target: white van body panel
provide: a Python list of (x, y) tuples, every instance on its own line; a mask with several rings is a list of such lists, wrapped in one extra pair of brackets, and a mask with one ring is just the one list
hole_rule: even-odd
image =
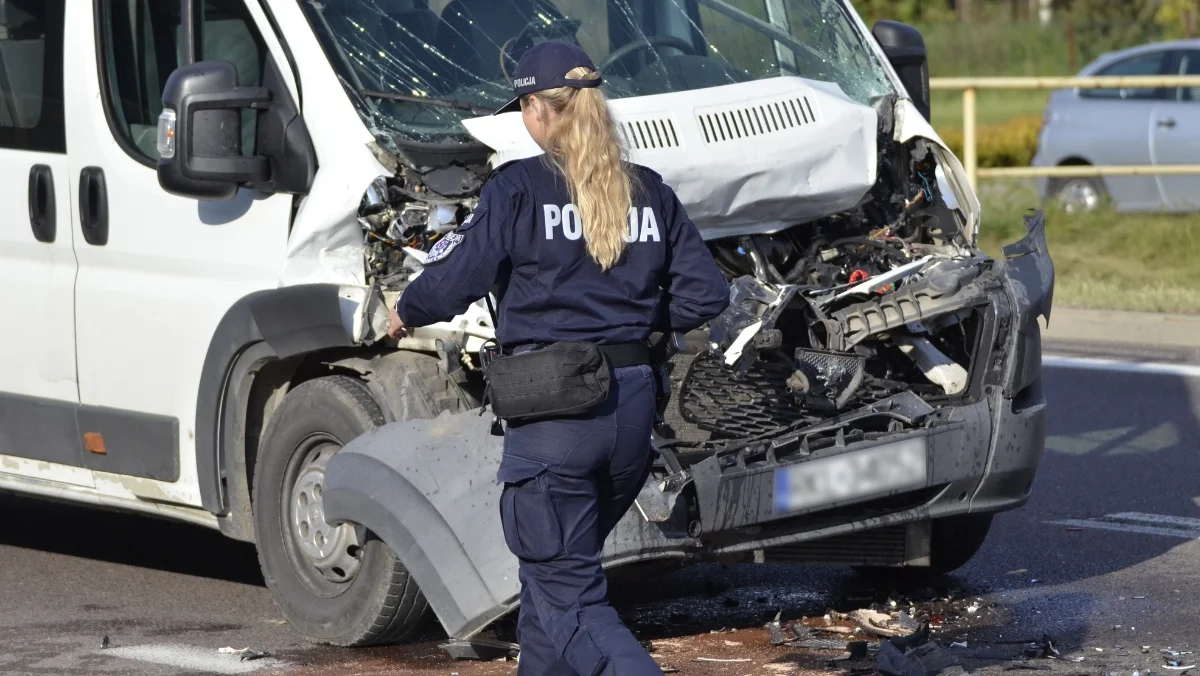
[[(68, 153), (72, 177), (89, 165), (103, 168), (108, 192), (109, 239), (105, 246), (91, 246), (77, 237), (75, 252), (80, 265), (76, 286), (76, 342), (81, 403), (172, 417), (178, 420), (179, 480), (173, 483), (158, 482), (161, 501), (200, 506), (200, 495), (195, 464), (194, 429), (200, 373), (214, 331), (229, 307), (249, 293), (277, 285), (279, 263), (286, 251), (291, 202), (288, 195), (267, 195), (243, 188), (231, 202), (207, 202), (170, 195), (159, 187), (156, 171), (135, 159), (117, 143), (109, 127), (99, 86), (92, 3), (75, 3), (66, 16), (67, 65), (64, 80)], [(98, 487), (103, 493), (135, 499), (137, 495), (118, 483), (102, 482)], [(260, 32), (269, 33), (270, 26), (259, 25)], [(154, 449), (165, 454), (173, 449)]]
[(357, 213), (363, 193), (371, 181), (378, 176), (391, 173), (376, 160), (369, 147), (374, 138), (365, 127), (310, 27), (297, 2), (272, 0), (269, 4), (282, 35), (286, 36), (299, 74), (301, 95), (298, 100), (317, 155), (319, 169), (309, 195), (303, 199), (294, 221), (279, 275), (281, 286), (312, 282), (366, 286), (363, 251), (364, 234), (357, 221)]

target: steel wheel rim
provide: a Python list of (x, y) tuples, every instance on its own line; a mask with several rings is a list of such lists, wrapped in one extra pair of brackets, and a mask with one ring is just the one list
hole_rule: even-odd
[(1059, 192), (1059, 199), (1067, 213), (1089, 212), (1095, 209), (1099, 204), (1101, 196), (1095, 184), (1089, 181), (1073, 180), (1064, 185)]
[(320, 596), (335, 596), (343, 592), (352, 583), (361, 567), (363, 534), (361, 527), (345, 524), (331, 526), (324, 520), (323, 489), (325, 469), (329, 460), (343, 445), (329, 434), (319, 433), (306, 438), (294, 452), (285, 473), (282, 498), (284, 538), (293, 567), (304, 584)]

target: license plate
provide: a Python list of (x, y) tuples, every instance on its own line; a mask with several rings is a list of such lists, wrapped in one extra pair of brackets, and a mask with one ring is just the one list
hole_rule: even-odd
[(923, 488), (927, 484), (926, 437), (919, 437), (865, 450), (852, 452), (825, 459), (811, 461), (775, 470), (774, 477), (774, 504), (776, 513), (793, 512), (826, 504), (847, 502), (895, 490)]

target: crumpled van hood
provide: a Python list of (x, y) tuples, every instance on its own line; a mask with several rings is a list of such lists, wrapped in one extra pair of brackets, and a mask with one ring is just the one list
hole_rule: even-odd
[[(628, 145), (631, 160), (657, 170), (675, 190), (690, 216), (706, 239), (751, 233), (766, 233), (853, 208), (876, 182), (878, 117), (874, 109), (849, 99), (837, 85), (794, 77), (779, 77), (731, 85), (610, 101), (611, 108)], [(469, 133), (496, 152), (495, 164), (542, 153), (526, 132), (519, 113), (464, 120)]]

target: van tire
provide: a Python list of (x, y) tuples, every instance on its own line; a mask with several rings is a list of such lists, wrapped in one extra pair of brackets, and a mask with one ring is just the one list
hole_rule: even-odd
[[(302, 634), (314, 642), (343, 646), (369, 646), (405, 640), (421, 628), (429, 605), (402, 563), (382, 540), (362, 528), (331, 529), (321, 521), (320, 527), (335, 533), (355, 532), (353, 540), (322, 538), (321, 543), (352, 543), (343, 548), (329, 544), (335, 564), (343, 560), (358, 568), (347, 581), (328, 578), (349, 572), (349, 566), (320, 569), (332, 560), (327, 558), (315, 564), (310, 556), (317, 535), (313, 525), (305, 529), (314, 540), (301, 537), (301, 526), (292, 525), (312, 514), (297, 506), (311, 494), (320, 500), (323, 462), (345, 443), (386, 423), (384, 414), (365, 384), (354, 378), (338, 375), (309, 380), (289, 391), (267, 425), (254, 473), (253, 512), (259, 559), (265, 581), (284, 617)], [(313, 501), (322, 512), (324, 505)]]

